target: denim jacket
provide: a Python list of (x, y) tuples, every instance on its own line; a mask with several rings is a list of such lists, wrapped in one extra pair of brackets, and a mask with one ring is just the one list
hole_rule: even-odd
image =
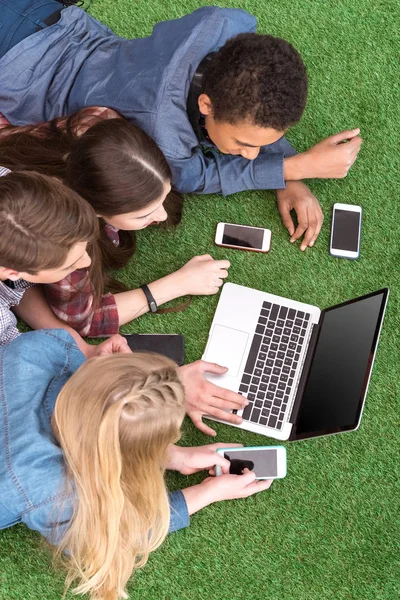
[[(73, 6), (63, 10), (59, 21), (51, 26), (31, 35), (14, 46), (0, 59), (0, 111), (15, 125), (34, 123), (73, 113), (86, 106), (105, 106), (115, 109), (145, 130), (156, 142), (164, 153), (171, 167), (175, 188), (184, 193), (220, 193), (227, 195), (245, 190), (285, 188), (283, 159), (297, 153), (285, 138), (263, 148), (255, 160), (219, 153), (213, 144), (200, 144), (188, 116), (186, 106), (190, 84), (198, 66), (206, 55), (219, 49), (229, 39), (237, 34), (256, 31), (256, 18), (244, 10), (205, 6), (181, 18), (155, 24), (152, 35), (139, 39), (122, 39), (104, 25), (77, 7)], [(16, 14), (26, 4), (26, 0), (13, 0), (13, 10)], [(3, 35), (0, 28), (0, 48)]]
[[(56, 543), (65, 532), (72, 514), (74, 497), (62, 498), (65, 480), (65, 465), (62, 451), (52, 435), (51, 419), (58, 393), (71, 375), (81, 366), (85, 358), (70, 335), (64, 330), (41, 330), (23, 334), (6, 346), (0, 348), (0, 530), (23, 521), (29, 528), (39, 532), (52, 543)], [(171, 513), (170, 532), (185, 527), (189, 524), (188, 511), (182, 491), (170, 493)], [(55, 511), (55, 503), (60, 500), (64, 502), (62, 515)]]

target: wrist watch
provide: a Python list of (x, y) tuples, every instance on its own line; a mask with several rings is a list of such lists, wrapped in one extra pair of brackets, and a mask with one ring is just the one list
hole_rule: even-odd
[(157, 306), (156, 302), (147, 284), (144, 284), (140, 286), (146, 297), (150, 311), (153, 313), (157, 312), (158, 307)]

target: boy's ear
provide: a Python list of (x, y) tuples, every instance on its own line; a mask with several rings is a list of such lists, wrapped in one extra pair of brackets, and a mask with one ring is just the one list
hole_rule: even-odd
[(212, 114), (213, 110), (212, 102), (207, 94), (202, 93), (198, 98), (198, 104), (201, 114), (206, 115)]
[(14, 281), (16, 281), (21, 278), (21, 274), (18, 272), (12, 269), (5, 267), (1, 267), (0, 265), (0, 279), (4, 280), (8, 279)]

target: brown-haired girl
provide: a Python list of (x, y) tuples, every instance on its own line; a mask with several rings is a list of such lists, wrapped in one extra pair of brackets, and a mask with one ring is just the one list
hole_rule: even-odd
[(116, 334), (120, 326), (150, 310), (155, 313), (159, 305), (184, 295), (205, 295), (217, 293), (228, 273), (229, 260), (216, 261), (209, 255), (195, 257), (176, 272), (135, 290), (127, 290), (109, 274), (109, 269), (118, 269), (126, 264), (134, 252), (135, 240), (132, 232), (166, 221), (173, 225), (179, 222), (183, 198), (171, 189), (171, 170), (161, 150), (147, 134), (109, 109), (94, 107), (82, 110), (68, 118), (57, 119), (51, 123), (17, 128), (7, 127), (0, 131), (0, 163), (13, 170), (32, 169), (61, 179), (90, 203), (100, 220), (101, 238), (91, 251), (92, 269), (76, 271), (58, 283), (46, 287), (46, 296), (55, 314), (82, 335), (95, 337)]

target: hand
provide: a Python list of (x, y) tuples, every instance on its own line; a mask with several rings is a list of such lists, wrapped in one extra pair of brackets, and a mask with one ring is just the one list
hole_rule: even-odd
[(255, 473), (245, 469), (243, 475), (237, 475), (225, 474), (215, 478), (207, 478), (201, 484), (187, 488), (182, 491), (184, 495), (190, 515), (196, 512), (202, 508), (214, 502), (225, 500), (240, 498), (244, 498), (269, 488), (272, 484), (272, 480), (255, 480)]
[(247, 399), (236, 393), (220, 387), (208, 381), (204, 375), (206, 372), (218, 374), (222, 374), (227, 373), (228, 369), (219, 365), (200, 360), (190, 364), (178, 368), (178, 374), (184, 386), (186, 401), (186, 411), (196, 427), (205, 434), (215, 436), (216, 432), (202, 421), (202, 415), (207, 414), (234, 424), (241, 424), (242, 418), (234, 414), (227, 412), (222, 409), (243, 409), (248, 403)]
[(223, 279), (227, 278), (230, 265), (229, 260), (214, 260), (209, 254), (200, 256), (196, 256), (189, 261), (180, 269), (175, 274), (181, 294), (179, 295), (209, 295), (216, 294), (223, 283)]
[(131, 353), (127, 340), (122, 335), (116, 334), (107, 339), (107, 340), (98, 345), (86, 344), (87, 349), (83, 350), (86, 358), (90, 358), (104, 355), (108, 354), (119, 353)]
[(299, 177), (293, 179), (314, 178), (344, 178), (355, 161), (360, 150), (362, 140), (359, 135), (360, 129), (355, 129), (351, 131), (347, 130), (331, 136), (320, 142), (312, 147), (307, 151), (291, 159), (297, 158), (300, 166), (300, 170), (303, 174)]
[[(278, 205), (278, 209), (281, 215), (283, 223), (288, 230), (291, 237), (290, 242), (295, 241), (305, 234), (302, 242), (300, 246), (300, 250), (304, 251), (308, 246), (312, 247), (320, 232), (324, 218), (321, 208), (317, 199), (305, 184), (300, 181), (287, 181), (285, 189), (276, 190)], [(296, 229), (290, 213), (294, 209), (297, 215), (298, 224)]]
[(175, 470), (184, 475), (189, 475), (204, 470), (208, 470), (211, 475), (215, 475), (215, 466), (217, 465), (221, 467), (223, 473), (229, 473), (230, 461), (226, 459), (215, 451), (219, 448), (224, 448), (241, 447), (241, 444), (216, 443), (197, 447), (191, 447), (169, 446), (168, 451), (169, 460), (166, 468), (170, 470)]
[(268, 489), (272, 484), (273, 480), (256, 480), (256, 476), (254, 472), (244, 468), (243, 475), (235, 475), (227, 474), (214, 478), (207, 478), (200, 485), (204, 487), (212, 499), (211, 502), (240, 498), (244, 498), (260, 491)]

